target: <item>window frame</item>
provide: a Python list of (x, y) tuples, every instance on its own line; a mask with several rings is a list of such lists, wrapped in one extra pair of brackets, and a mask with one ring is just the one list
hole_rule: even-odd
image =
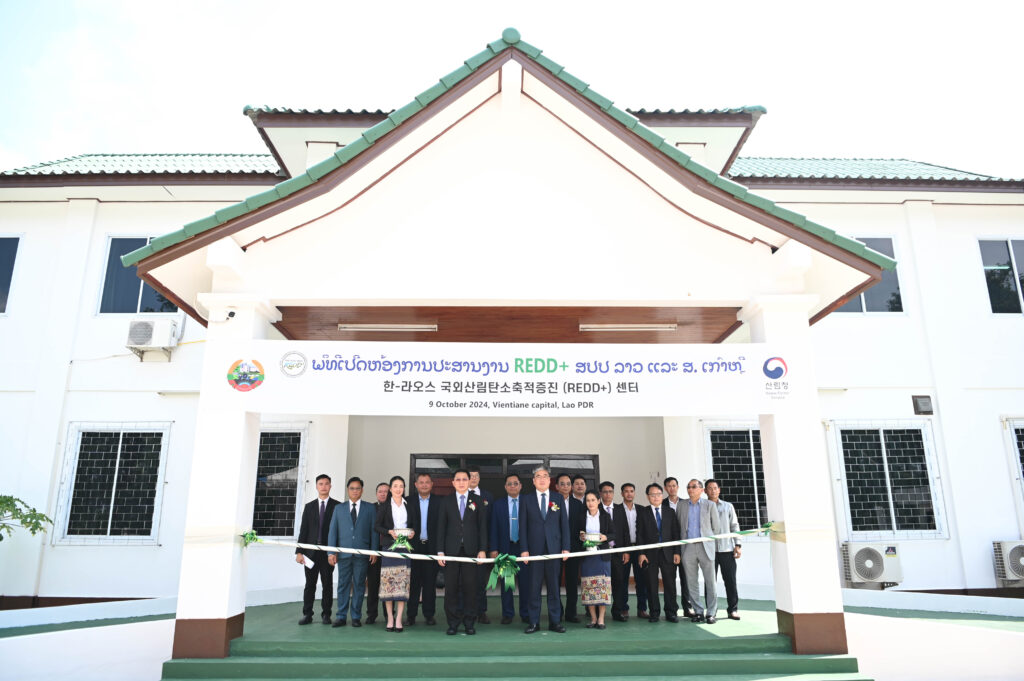
[[(260, 424), (260, 434), (274, 432), (300, 432), (299, 460), (297, 470), (297, 475), (294, 506), (295, 510), (291, 535), (261, 535), (269, 538), (297, 540), (301, 523), (301, 516), (305, 502), (303, 495), (305, 488), (308, 439), (309, 435), (309, 422), (275, 422)], [(255, 484), (254, 486), (253, 507), (252, 512), (255, 513)], [(347, 501), (347, 490), (343, 498)], [(332, 490), (335, 483), (332, 477)], [(257, 468), (258, 466), (258, 451), (257, 453)], [(250, 527), (252, 521), (250, 516)]]
[(175, 312), (145, 312), (139, 311), (144, 287), (149, 284), (139, 277), (139, 288), (136, 300), (136, 310), (132, 312), (103, 312), (102, 307), (107, 275), (107, 266), (109, 262), (113, 239), (145, 239), (148, 246), (156, 236), (138, 233), (106, 234), (106, 244), (99, 276), (98, 294), (95, 305), (95, 315), (103, 317), (110, 316), (145, 316), (166, 317), (172, 315), (179, 315), (183, 309), (179, 307)]
[(1017, 447), (1015, 429), (1024, 429), (1024, 415), (1020, 416), (1002, 416), (1000, 420), (1006, 445), (1007, 461), (1011, 477), (1014, 482), (1014, 504), (1019, 530), (1024, 534), (1024, 464), (1021, 460), (1021, 454)]
[[(1014, 253), (1012, 242), (1018, 241), (1024, 244), (1024, 237), (1018, 238), (1009, 237), (1004, 235), (996, 235), (994, 236), (977, 236), (975, 241), (978, 246), (977, 253), (978, 262), (981, 269), (981, 282), (987, 304), (987, 311), (990, 316), (998, 318), (1011, 318), (1024, 315), (1024, 287), (1021, 280), (1022, 273)], [(996, 241), (1004, 243), (1007, 247), (1011, 270), (1014, 276), (1014, 282), (1016, 286), (1021, 312), (997, 312), (992, 309), (992, 302), (989, 292), (985, 274), (987, 270), (980, 246), (982, 241)]]
[[(750, 444), (750, 461), (754, 477), (755, 486), (757, 482), (754, 463), (753, 442), (750, 433), (754, 430), (760, 431), (760, 423), (755, 420), (743, 420), (739, 421), (702, 421), (703, 433), (703, 442), (705, 454), (705, 469), (708, 473), (708, 478), (716, 478), (712, 450), (711, 431), (747, 431)], [(743, 537), (743, 544), (766, 543), (770, 541), (770, 536), (766, 533)], [(768, 520), (759, 517), (758, 520), (759, 526)], [(680, 499), (685, 496), (685, 489), (681, 489)], [(740, 527), (741, 531), (755, 528)], [(766, 504), (768, 499), (767, 490), (765, 490)], [(730, 501), (729, 497), (725, 494), (725, 500)], [(762, 464), (764, 454), (762, 444)], [(757, 491), (755, 487), (755, 507)], [(758, 517), (761, 511), (758, 507)]]
[[(900, 294), (902, 310), (898, 311), (886, 311), (876, 310), (870, 311), (866, 309), (865, 291), (861, 291), (857, 296), (860, 301), (862, 310), (858, 311), (841, 311), (842, 315), (860, 315), (891, 318), (898, 316), (908, 316), (907, 307), (902, 286), (902, 281), (899, 277), (900, 271), (899, 264), (895, 270)], [(859, 242), (863, 239), (889, 239), (892, 243), (893, 259), (900, 263), (900, 250), (897, 246), (897, 237), (892, 234), (860, 234), (852, 238)], [(840, 314), (840, 309), (836, 308), (835, 312)]]
[[(842, 516), (845, 520), (845, 530), (850, 541), (932, 540), (949, 538), (941, 479), (932, 427), (932, 420), (927, 418), (917, 419), (879, 419), (833, 420), (825, 422), (830, 434), (827, 439), (835, 472), (835, 480), (837, 484), (836, 497), (842, 504)], [(909, 530), (867, 531), (853, 529), (844, 455), (842, 447), (841, 433), (844, 429), (857, 430), (915, 429), (921, 431), (931, 499), (936, 528), (932, 530)], [(883, 436), (881, 440), (885, 476), (889, 494), (891, 521), (895, 523), (895, 512), (889, 472), (889, 466)]]
[(11, 282), (8, 292), (6, 308), (0, 312), (0, 318), (7, 317), (11, 315), (12, 302), (18, 281), (19, 269), (24, 269), (19, 267), (19, 263), (24, 260), (23, 255), (23, 248), (26, 234), (23, 232), (18, 233), (14, 232), (0, 232), (0, 238), (16, 238), (18, 242), (15, 258), (11, 274)]
[[(55, 528), (51, 541), (51, 545), (82, 546), (111, 545), (160, 546), (159, 537), (164, 487), (167, 483), (165, 475), (170, 442), (171, 422), (71, 422), (68, 426), (63, 466), (61, 470), (60, 489), (55, 517)], [(162, 432), (160, 459), (158, 466), (150, 535), (68, 535), (68, 528), (82, 434), (84, 432), (157, 432)], [(116, 494), (116, 475), (113, 488)], [(114, 497), (112, 493), (111, 504)]]

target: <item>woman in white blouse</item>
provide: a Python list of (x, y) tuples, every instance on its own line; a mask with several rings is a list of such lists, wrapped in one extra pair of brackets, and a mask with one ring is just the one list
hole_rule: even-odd
[[(381, 566), (380, 599), (385, 605), (387, 620), (386, 631), (399, 633), (403, 631), (402, 620), (405, 605), (409, 597), (411, 566), (411, 559), (383, 557)], [(393, 476), (390, 481), (390, 494), (388, 500), (378, 508), (375, 529), (381, 536), (381, 549), (385, 550), (392, 545), (397, 536), (396, 529), (411, 529), (417, 531), (420, 526), (419, 508), (417, 504), (408, 504), (404, 496), (405, 482), (401, 476)], [(413, 544), (414, 536), (409, 538), (409, 543)]]
[[(581, 565), (582, 602), (587, 608), (591, 620), (587, 628), (605, 629), (604, 619), (606, 608), (611, 602), (610, 554), (599, 554), (585, 557)], [(600, 533), (600, 544), (597, 549), (614, 548), (614, 541), (609, 541), (609, 537), (613, 535), (613, 525), (611, 517), (602, 507), (598, 493), (592, 489), (585, 493), (584, 501), (586, 506), (585, 525), (579, 534), (582, 541), (585, 533)]]

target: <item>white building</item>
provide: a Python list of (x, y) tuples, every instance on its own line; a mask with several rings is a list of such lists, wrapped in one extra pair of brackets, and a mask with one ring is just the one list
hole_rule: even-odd
[[(13, 494), (55, 518), (52, 532), (33, 538), (20, 533), (0, 544), (0, 602), (4, 608), (94, 599), (143, 598), (179, 594), (190, 487), (201, 450), (200, 398), (207, 333), (245, 339), (579, 343), (750, 343), (753, 295), (805, 295), (817, 377), (820, 439), (806, 455), (812, 469), (826, 455), (829, 479), (808, 472), (805, 491), (835, 535), (826, 535), (836, 580), (843, 581), (842, 542), (873, 542), (897, 547), (900, 576), (879, 575), (874, 588), (995, 595), (1006, 592), (994, 569), (993, 542), (1021, 540), (1024, 523), (1024, 183), (905, 160), (744, 158), (741, 148), (764, 109), (622, 112), (510, 33), (407, 106), (394, 112), (248, 110), (269, 154), (91, 155), (0, 173), (0, 493)], [(780, 518), (767, 510), (758, 414), (721, 409), (685, 416), (441, 416), (263, 412), (252, 526), (265, 536), (295, 536), (297, 508), (314, 494), (313, 477), (327, 471), (337, 484), (353, 474), (373, 483), (420, 469), (443, 474), (457, 463), (480, 463), (489, 481), (542, 460), (598, 481), (646, 483), (666, 477), (718, 477), (746, 527)], [(302, 580), (286, 553), (250, 553), (246, 589), (294, 589)], [(774, 585), (767, 539), (749, 540), (740, 567), (741, 585)], [(152, 341), (125, 341), (138, 321), (154, 322)], [(587, 322), (641, 325), (625, 332), (580, 330)], [(119, 259), (148, 246), (133, 256), (160, 294)], [(400, 330), (338, 329), (338, 324), (384, 324)], [(406, 324), (437, 325), (437, 331), (410, 331)], [(230, 472), (215, 484), (231, 488)]]

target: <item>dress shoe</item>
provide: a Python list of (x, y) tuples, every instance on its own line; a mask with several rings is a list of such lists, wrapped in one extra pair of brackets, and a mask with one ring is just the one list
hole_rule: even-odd
[(432, 617), (427, 617), (425, 620), (425, 624), (429, 626), (433, 626), (436, 625), (436, 619)]
[(660, 619), (659, 615), (653, 615), (649, 616), (648, 621), (652, 623), (657, 623)]
[(675, 615), (667, 615), (666, 617), (666, 621), (673, 623), (678, 623), (678, 617)]
[[(644, 610), (639, 610), (637, 614), (639, 618), (644, 619), (648, 618), (649, 616), (648, 612)], [(628, 617), (628, 612), (627, 615)]]
[[(337, 619), (331, 624), (332, 628), (335, 628), (342, 627), (346, 626), (346, 620), (342, 619)], [(353, 626), (355, 626), (355, 622), (354, 621)]]
[(447, 635), (452, 636), (456, 634), (457, 632), (457, 628), (453, 626), (449, 626), (446, 632)]
[(688, 608), (684, 610), (684, 616), (688, 618), (692, 618), (692, 617), (696, 616), (696, 612), (693, 610)]
[(536, 633), (539, 629), (539, 624), (535, 623), (530, 623), (528, 627), (525, 629), (524, 633), (529, 634)]
[(392, 632), (396, 631), (395, 627), (393, 626), (388, 626), (384, 629), (388, 632)]
[(362, 625), (361, 621), (357, 619), (356, 619), (352, 621), (352, 627), (354, 628), (361, 627)]
[(404, 628), (400, 627), (396, 627), (394, 628), (393, 629), (394, 633), (402, 633), (404, 630)]
[(585, 628), (590, 629), (594, 628), (598, 625), (597, 624), (596, 622), (590, 622), (585, 625)]
[(696, 614), (689, 619), (693, 623), (700, 623), (704, 621), (704, 619), (703, 615), (698, 615)]
[(486, 613), (481, 613), (483, 614), (480, 614), (476, 621), (479, 623), (484, 624), (489, 624), (491, 623), (489, 618)]
[(475, 627), (471, 625), (467, 626), (466, 625), (465, 631), (467, 635), (474, 635), (476, 634)]
[(716, 617), (712, 616), (709, 616), (705, 618), (704, 622), (707, 624), (715, 624), (717, 621)]
[(555, 624), (549, 625), (548, 629), (553, 632), (558, 633), (566, 633), (564, 626), (559, 623)]
[(564, 617), (564, 621), (577, 624), (581, 621), (578, 616), (575, 615)]
[(301, 618), (298, 622), (299, 625), (307, 625), (312, 623), (312, 617), (310, 614), (309, 616), (305, 616)]
[(328, 625), (332, 625), (332, 619), (330, 615), (325, 615), (321, 617), (322, 624)]
[(738, 613), (739, 612), (734, 611), (729, 613), (728, 614), (728, 619), (736, 620), (740, 620), (741, 619)]
[(368, 615), (365, 622), (367, 625), (371, 625), (375, 623), (377, 619), (377, 615)]
[(600, 623), (596, 625), (595, 628), (599, 630), (604, 630), (606, 629), (606, 625), (604, 623)]
[(513, 621), (513, 617), (507, 616), (503, 616), (500, 622), (502, 625), (506, 625), (511, 623)]
[(627, 620), (626, 616), (620, 615), (613, 615), (613, 620), (621, 622), (626, 622)]

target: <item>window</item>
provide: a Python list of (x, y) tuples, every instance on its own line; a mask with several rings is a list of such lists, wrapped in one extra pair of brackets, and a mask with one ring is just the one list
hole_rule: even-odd
[[(836, 311), (840, 312), (903, 312), (898, 276), (896, 270), (889, 271), (882, 271), (882, 280), (856, 297), (851, 299)], [(864, 245), (891, 258), (895, 257), (894, 253), (893, 242), (891, 238), (858, 238)]]
[(6, 313), (9, 294), (12, 282), (14, 266), (19, 242), (19, 238), (15, 237), (4, 237), (0, 239), (0, 314)]
[(741, 530), (759, 527), (768, 520), (765, 492), (760, 433), (756, 428), (735, 430), (708, 430), (706, 440), (711, 456), (711, 476), (721, 481), (722, 497), (734, 505)]
[(1021, 270), (1024, 265), (1024, 240), (979, 240), (984, 271), (992, 313), (1020, 313), (1022, 309), (1022, 288), (1024, 288), (1024, 274)]
[(838, 436), (850, 531), (860, 538), (872, 538), (868, 535), (900, 536), (906, 538), (942, 536), (937, 515), (938, 482), (935, 475), (928, 432), (921, 424), (898, 424), (891, 427), (839, 427)]
[(296, 522), (300, 509), (300, 492), (303, 434), (301, 430), (263, 431), (260, 436), (255, 493), (252, 521), (252, 529), (262, 536), (290, 537), (297, 534)]
[(115, 425), (77, 424), (72, 427), (68, 467), (71, 475), (65, 487), (68, 497), (63, 506), (67, 509), (62, 536), (64, 540), (83, 541), (119, 538), (137, 540), (153, 540), (156, 536), (156, 522), (161, 494), (161, 481), (169, 428), (168, 424)]
[(137, 267), (123, 267), (120, 257), (147, 245), (150, 239), (145, 237), (118, 238), (110, 238), (109, 250), (100, 308), (100, 313), (159, 313), (176, 312), (178, 308), (166, 298), (137, 276)]

